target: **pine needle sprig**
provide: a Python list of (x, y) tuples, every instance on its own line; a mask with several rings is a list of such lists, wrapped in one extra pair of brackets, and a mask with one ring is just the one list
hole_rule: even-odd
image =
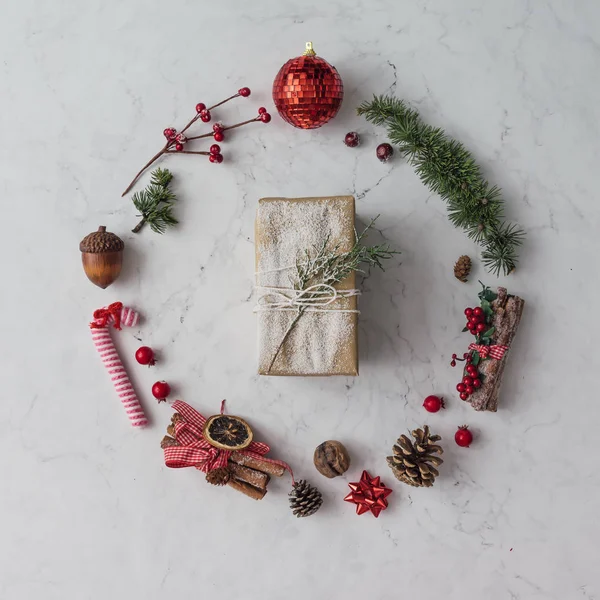
[(387, 126), (389, 139), (401, 152), (415, 169), (422, 182), (433, 192), (439, 194), (448, 205), (448, 216), (453, 225), (465, 230), (469, 238), (482, 246), (482, 259), (487, 269), (498, 276), (501, 272), (507, 275), (515, 269), (518, 258), (518, 248), (522, 243), (525, 233), (519, 226), (504, 222), (504, 206), (501, 190), (484, 179), (480, 168), (471, 153), (458, 141), (448, 137), (442, 129), (425, 124), (421, 119), (418, 112), (399, 99), (383, 95), (374, 97), (372, 101), (363, 103), (356, 111), (374, 124)]
[(138, 233), (146, 223), (156, 233), (163, 234), (167, 228), (176, 225), (178, 222), (173, 213), (172, 208), (177, 200), (176, 196), (169, 186), (173, 178), (172, 173), (167, 169), (158, 168), (151, 173), (151, 182), (145, 189), (135, 193), (132, 197), (132, 201), (140, 216), (141, 220), (131, 232)]
[[(322, 243), (311, 250), (306, 250), (296, 262), (296, 272), (291, 282), (295, 290), (305, 290), (310, 287), (317, 286), (313, 293), (308, 293), (304, 299), (315, 298), (321, 292), (320, 285), (325, 290), (341, 282), (354, 272), (365, 273), (363, 267), (376, 267), (384, 271), (383, 262), (401, 253), (390, 248), (388, 244), (381, 244), (370, 246), (363, 245), (363, 240), (367, 233), (372, 227), (378, 217), (374, 217), (360, 234), (355, 231), (355, 242), (350, 251), (339, 253), (339, 243), (330, 249), (329, 245), (330, 237), (326, 237)], [(297, 315), (291, 323), (276, 350), (266, 372), (269, 373), (287, 340), (302, 316), (306, 312), (307, 306), (298, 306)]]

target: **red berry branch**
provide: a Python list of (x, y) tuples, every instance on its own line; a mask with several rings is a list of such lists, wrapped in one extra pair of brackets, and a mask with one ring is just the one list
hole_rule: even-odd
[(130, 191), (144, 171), (165, 154), (191, 154), (208, 156), (211, 163), (219, 164), (223, 161), (220, 146), (216, 143), (211, 146), (208, 152), (203, 151), (185, 150), (186, 146), (190, 141), (212, 137), (215, 142), (222, 142), (225, 138), (224, 132), (255, 122), (269, 123), (272, 117), (263, 106), (258, 109), (258, 116), (231, 126), (225, 126), (220, 122), (213, 125), (213, 131), (202, 135), (188, 136), (184, 134), (193, 124), (200, 120), (204, 123), (210, 122), (212, 118), (211, 111), (231, 100), (238, 97), (249, 97), (252, 91), (247, 87), (242, 87), (237, 93), (214, 105), (207, 108), (205, 104), (200, 102), (195, 106), (196, 114), (180, 132), (171, 127), (164, 129), (163, 134), (166, 138), (166, 142), (162, 149), (153, 156), (140, 170), (135, 176), (122, 195), (123, 197)]

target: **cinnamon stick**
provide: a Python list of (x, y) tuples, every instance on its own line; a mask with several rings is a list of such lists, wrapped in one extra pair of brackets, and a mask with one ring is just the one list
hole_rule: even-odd
[(280, 477), (285, 473), (285, 468), (279, 465), (251, 457), (234, 451), (231, 455), (229, 460), (234, 463), (254, 469), (275, 477)]
[(475, 410), (480, 411), (486, 410), (493, 412), (497, 411), (499, 391), (507, 358), (523, 312), (525, 301), (520, 297), (508, 295), (506, 288), (499, 287), (497, 291), (498, 297), (490, 304), (494, 313), (491, 324), (495, 329), (492, 339), (492, 344), (506, 345), (510, 348), (501, 360), (491, 358), (480, 361), (478, 368), (483, 376), (483, 382), (480, 388), (469, 397), (469, 401)]
[(260, 489), (265, 489), (271, 477), (266, 473), (244, 466), (235, 463), (230, 461), (228, 467), (232, 475), (239, 480), (240, 480)]
[(260, 489), (253, 486), (232, 476), (229, 481), (227, 485), (240, 492), (255, 500), (259, 500), (263, 498), (267, 492), (266, 488)]

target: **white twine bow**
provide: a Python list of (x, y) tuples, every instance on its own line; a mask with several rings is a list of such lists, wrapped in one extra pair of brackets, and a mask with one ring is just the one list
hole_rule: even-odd
[(257, 286), (257, 289), (266, 291), (258, 297), (258, 305), (253, 311), (257, 312), (267, 310), (285, 311), (290, 310), (295, 311), (302, 307), (305, 312), (335, 312), (360, 313), (354, 309), (330, 308), (322, 308), (330, 305), (340, 298), (347, 298), (360, 295), (360, 291), (356, 289), (344, 290), (338, 290), (329, 284), (319, 283), (301, 290), (290, 288), (285, 288), (262, 286)]

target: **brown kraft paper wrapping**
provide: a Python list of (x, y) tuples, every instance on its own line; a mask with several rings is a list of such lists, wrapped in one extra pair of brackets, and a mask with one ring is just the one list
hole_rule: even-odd
[[(302, 261), (307, 250), (313, 255), (315, 247), (320, 247), (327, 238), (327, 247), (338, 254), (349, 251), (355, 243), (355, 205), (353, 196), (307, 198), (262, 198), (259, 202), (255, 226), (256, 282), (259, 300), (267, 292), (264, 288), (293, 288), (296, 261)], [(357, 312), (339, 312), (339, 310), (357, 311), (357, 296), (336, 299), (320, 312), (305, 312), (300, 318), (279, 353), (270, 371), (269, 365), (277, 349), (297, 314), (297, 310), (258, 310), (259, 374), (298, 376), (341, 375), (358, 376)], [(339, 290), (353, 290), (356, 284), (355, 272), (335, 286)]]

